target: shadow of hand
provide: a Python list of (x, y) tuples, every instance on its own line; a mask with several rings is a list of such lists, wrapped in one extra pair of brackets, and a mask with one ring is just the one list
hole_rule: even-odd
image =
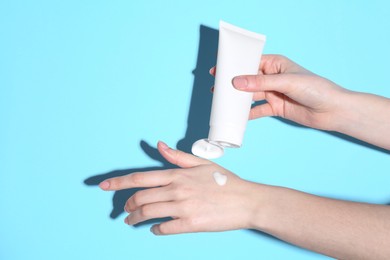
[[(177, 144), (177, 149), (187, 152), (191, 151), (192, 143), (199, 139), (207, 137), (209, 125), (209, 117), (211, 106), (212, 95), (210, 92), (210, 88), (213, 84), (214, 79), (207, 71), (216, 64), (216, 58), (218, 47), (218, 30), (200, 24), (199, 33), (199, 44), (196, 67), (193, 71), (194, 77), (191, 99), (187, 124), (187, 129), (185, 135)], [(151, 158), (158, 162), (161, 166), (148, 167), (142, 168), (133, 168), (116, 170), (90, 177), (83, 181), (88, 186), (97, 185), (104, 180), (109, 178), (131, 174), (137, 172), (141, 172), (176, 168), (178, 167), (169, 163), (160, 155), (157, 149), (152, 147), (143, 140), (140, 143), (142, 150)], [(113, 208), (109, 218), (116, 219), (124, 210), (124, 206), (128, 198), (141, 189), (137, 188), (118, 191), (115, 192), (113, 198)]]
[[(143, 172), (157, 170), (163, 170), (167, 169), (176, 168), (176, 166), (169, 163), (162, 157), (156, 148), (150, 146), (149, 144), (142, 140), (140, 143), (142, 150), (151, 158), (161, 163), (162, 166), (149, 167), (139, 168), (133, 168), (116, 170), (101, 174), (90, 177), (84, 180), (84, 183), (89, 186), (96, 186), (106, 179), (126, 175), (131, 174), (137, 172)], [(112, 201), (113, 201), (113, 208), (110, 214), (110, 218), (114, 219), (124, 212), (124, 206), (128, 198), (138, 191), (143, 188), (134, 188), (130, 189), (115, 191)]]

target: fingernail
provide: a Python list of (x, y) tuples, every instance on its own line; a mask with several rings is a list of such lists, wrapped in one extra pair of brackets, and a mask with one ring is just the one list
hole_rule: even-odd
[(128, 217), (127, 216), (124, 220), (125, 224), (129, 225)]
[(161, 141), (159, 141), (159, 142), (161, 149), (165, 150), (169, 149), (168, 145), (165, 143)]
[(245, 89), (247, 87), (248, 83), (248, 82), (246, 78), (241, 76), (238, 76), (233, 78), (233, 82), (232, 82), (235, 88), (240, 89)]
[(169, 152), (170, 151), (170, 147), (165, 143), (161, 141), (159, 141), (160, 148), (165, 151)]
[(160, 235), (160, 233), (159, 233), (157, 225), (153, 225), (150, 229), (151, 232), (155, 235)]
[(210, 90), (211, 93), (214, 93), (214, 86), (212, 86)]
[(211, 69), (210, 67), (209, 74), (214, 75), (215, 73), (215, 67), (212, 67)]
[(99, 186), (101, 189), (105, 190), (109, 188), (110, 184), (108, 181), (104, 181), (100, 183)]
[(128, 210), (125, 204), (124, 209), (124, 211), (128, 213), (130, 212)]

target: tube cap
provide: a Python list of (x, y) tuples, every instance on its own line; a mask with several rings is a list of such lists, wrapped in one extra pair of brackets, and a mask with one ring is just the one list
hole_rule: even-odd
[(213, 159), (221, 157), (224, 153), (224, 149), (219, 143), (211, 141), (207, 139), (201, 139), (197, 141), (192, 145), (192, 153), (197, 156), (207, 159)]

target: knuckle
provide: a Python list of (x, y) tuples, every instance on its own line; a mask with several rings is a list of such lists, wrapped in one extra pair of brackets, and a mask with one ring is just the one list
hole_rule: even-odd
[(191, 213), (193, 210), (193, 203), (191, 203), (190, 201), (186, 203), (183, 203), (182, 208), (183, 213), (188, 216), (189, 215), (191, 215)]
[(132, 197), (132, 202), (133, 202), (132, 204), (136, 207), (141, 205), (142, 201), (142, 194), (139, 193), (141, 192), (136, 192)]
[(127, 211), (131, 208), (130, 207), (131, 203), (130, 202), (131, 198), (127, 200), (124, 206), (124, 210)]
[(280, 60), (287, 60), (287, 57), (283, 55), (279, 54), (275, 54), (274, 57), (275, 59)]
[(265, 85), (265, 77), (261, 75), (257, 75), (255, 78), (254, 83), (252, 87), (256, 89), (260, 89), (261, 87)]
[(143, 184), (145, 178), (144, 174), (140, 173), (135, 173), (131, 175), (131, 179), (134, 184), (137, 185), (142, 185), (142, 182)]
[(110, 189), (116, 189), (120, 188), (121, 184), (120, 186), (121, 182), (121, 179), (117, 178), (113, 178), (109, 180), (110, 184)]
[(173, 191), (173, 192), (175, 199), (182, 199), (188, 197), (189, 197), (193, 190), (191, 187), (181, 186), (177, 186)]
[(196, 217), (192, 217), (187, 219), (186, 220), (186, 224), (190, 229), (194, 231), (198, 229), (198, 228), (201, 223), (200, 224), (200, 219)]
[(183, 198), (184, 193), (182, 189), (183, 188), (177, 187), (173, 190), (174, 199), (175, 198), (177, 200)]
[(286, 56), (278, 54), (274, 54), (270, 57), (272, 58), (272, 62), (276, 64), (280, 63), (284, 63), (290, 60), (286, 57)]
[(180, 169), (169, 169), (168, 171), (167, 169), (167, 174), (172, 176), (174, 178), (172, 179), (176, 179), (179, 178), (181, 174), (180, 173)]
[(176, 188), (175, 187), (172, 191), (173, 195), (173, 198), (176, 200), (180, 200), (182, 197), (182, 193), (180, 189)]
[(147, 218), (152, 216), (153, 210), (152, 212), (152, 207), (148, 205), (144, 205), (146, 206), (142, 206), (140, 209), (140, 216), (143, 218)]

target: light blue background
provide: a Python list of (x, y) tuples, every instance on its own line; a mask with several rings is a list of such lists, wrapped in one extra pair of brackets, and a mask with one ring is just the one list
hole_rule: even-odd
[[(389, 77), (390, 8), (387, 1), (200, 1), (4, 1), (0, 2), (0, 202), (1, 210), (0, 233), (0, 259), (264, 259), (329, 259), (248, 230), (156, 237), (149, 232), (150, 224), (130, 228), (123, 224), (124, 213), (116, 218), (110, 218), (113, 194), (83, 183), (90, 177), (116, 170), (161, 166), (161, 162), (151, 159), (140, 146), (141, 139), (153, 146), (160, 139), (174, 147), (185, 135), (198, 52), (200, 24), (217, 29), (220, 19), (268, 36), (264, 53), (278, 53), (286, 55), (309, 69), (350, 89), (390, 96)], [(293, 188), (319, 195), (368, 202), (389, 204), (389, 154), (327, 133), (290, 125), (273, 118), (265, 118), (249, 123), (243, 148), (230, 150), (217, 162), (246, 179)], [(211, 85), (204, 85), (206, 96)], [(200, 72), (208, 77), (207, 70)]]

